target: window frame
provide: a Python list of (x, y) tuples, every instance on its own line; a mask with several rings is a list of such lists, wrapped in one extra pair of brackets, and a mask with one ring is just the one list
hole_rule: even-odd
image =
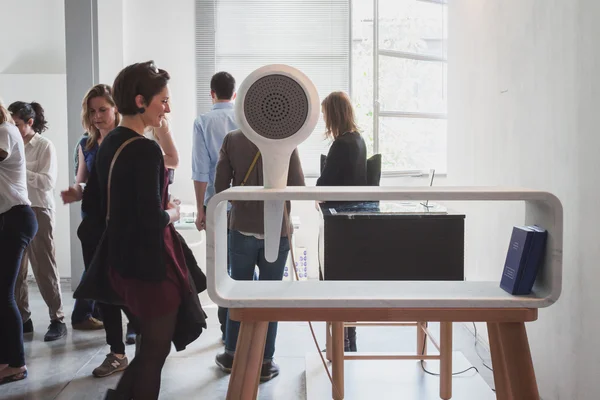
[[(380, 118), (403, 118), (440, 119), (447, 120), (447, 113), (415, 112), (410, 112), (399, 110), (381, 110), (379, 99), (379, 80), (380, 56), (447, 64), (447, 56), (440, 56), (414, 53), (402, 51), (379, 49), (379, 0), (373, 0), (373, 5), (373, 128), (373, 136), (372, 153), (377, 155), (380, 151), (380, 139), (379, 135)], [(212, 52), (209, 56), (210, 60), (203, 59), (203, 70), (199, 69), (198, 59), (196, 57), (196, 105), (197, 113), (201, 113), (199, 93), (208, 93), (210, 83), (206, 81), (207, 68), (216, 71), (217, 53), (214, 45), (217, 36), (215, 18), (216, 5), (215, 1), (197, 1), (196, 6), (195, 30), (196, 42), (196, 53), (199, 47), (205, 48), (212, 46)], [(353, 78), (353, 2), (362, 0), (347, 0), (349, 16), (348, 22), (349, 38), (348, 90), (351, 97), (354, 89)], [(382, 171), (382, 177), (422, 177), (430, 175), (430, 170), (399, 170)], [(422, 2), (436, 4), (442, 6), (447, 6), (447, 0), (414, 0)], [(320, 176), (315, 173), (305, 173), (306, 178), (314, 178)], [(443, 170), (435, 174), (439, 176), (445, 176), (447, 167)], [(201, 3), (203, 7), (202, 11), (198, 10)]]
[[(380, 153), (379, 132), (380, 118), (409, 118), (432, 119), (442, 119), (447, 121), (447, 113), (415, 112), (410, 112), (399, 110), (381, 110), (379, 98), (379, 80), (380, 56), (429, 62), (433, 62), (447, 64), (447, 56), (438, 56), (401, 51), (380, 49), (379, 44), (379, 0), (373, 0), (373, 148), (372, 150), (374, 155)], [(389, 171), (382, 171), (382, 176), (387, 177), (412, 177), (429, 176), (429, 171), (413, 170), (393, 170)], [(448, 0), (414, 0), (423, 2), (446, 6)], [(439, 176), (446, 176), (447, 165), (442, 172), (435, 174)], [(350, 0), (350, 9), (352, 10), (352, 0)], [(352, 42), (352, 30), (351, 32), (351, 44)]]

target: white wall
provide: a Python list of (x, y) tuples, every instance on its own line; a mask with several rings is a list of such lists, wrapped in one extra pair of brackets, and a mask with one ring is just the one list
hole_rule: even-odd
[(64, 6), (63, 0), (3, 0), (1, 5), (2, 15), (7, 16), (0, 25), (0, 35), (3, 39), (2, 52), (0, 59), (0, 97), (6, 105), (14, 101), (37, 101), (45, 108), (49, 129), (44, 135), (50, 139), (56, 147), (58, 162), (58, 177), (55, 195), (56, 203), (56, 224), (55, 239), (57, 263), (61, 277), (70, 277), (69, 213), (59, 197), (60, 190), (67, 187), (71, 178), (68, 168), (68, 157), (72, 155), (67, 145), (66, 92)]
[(172, 194), (186, 203), (194, 202), (193, 184), (191, 178), (191, 157), (193, 122), (196, 116), (195, 105), (195, 9), (193, 0), (179, 0), (170, 4), (160, 0), (128, 0), (124, 2), (123, 24), (124, 64), (128, 65), (135, 62), (141, 62), (153, 59), (159, 68), (167, 70), (171, 76), (170, 84), (172, 104), (172, 129), (180, 155), (180, 168), (176, 171), (174, 183), (171, 188)]
[(116, 76), (124, 66), (124, 50), (123, 27), (124, 9), (123, 0), (99, 0), (98, 5), (98, 51), (99, 83), (103, 83), (112, 86)]
[(64, 74), (66, 70), (65, 54), (64, 5), (64, 0), (2, 0), (0, 8), (3, 17), (0, 26), (0, 33), (3, 40), (0, 61), (0, 74)]
[[(448, 173), (451, 184), (496, 185), (516, 185), (553, 191), (564, 204), (565, 231), (563, 293), (557, 304), (540, 312), (538, 321), (527, 326), (541, 395), (544, 399), (596, 399), (600, 392), (600, 382), (597, 378), (600, 362), (597, 347), (597, 334), (600, 324), (597, 289), (600, 273), (597, 263), (600, 251), (595, 239), (599, 237), (597, 201), (600, 197), (600, 190), (596, 184), (600, 163), (597, 159), (597, 150), (600, 146), (598, 105), (600, 54), (596, 41), (600, 34), (600, 4), (594, 0), (565, 1), (561, 0), (458, 0), (449, 2), (449, 133)], [(508, 242), (510, 228), (522, 213), (519, 208), (477, 207), (468, 217), (467, 260), (469, 279), (499, 279)]]

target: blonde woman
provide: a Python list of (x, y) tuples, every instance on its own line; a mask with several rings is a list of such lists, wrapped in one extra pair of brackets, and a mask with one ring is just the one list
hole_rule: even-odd
[[(77, 146), (77, 168), (75, 185), (60, 193), (65, 204), (81, 201), (83, 193), (83, 187), (87, 182), (94, 163), (96, 154), (100, 145), (108, 133), (118, 125), (120, 117), (112, 97), (112, 90), (110, 86), (103, 84), (99, 84), (92, 87), (83, 98), (81, 118), (83, 127), (86, 134), (81, 139)], [(98, 330), (104, 328), (103, 322), (94, 317), (98, 315), (94, 301), (76, 300), (71, 319), (73, 329), (80, 330)]]
[(333, 142), (328, 153), (323, 171), (317, 182), (317, 186), (367, 186), (367, 179), (366, 162), (367, 156), (366, 145), (358, 129), (355, 119), (354, 111), (349, 96), (343, 92), (333, 92), (322, 101), (322, 111), (326, 126), (326, 136), (334, 141)]
[[(355, 116), (351, 101), (348, 95), (343, 92), (333, 92), (322, 101), (322, 111), (326, 126), (326, 136), (334, 141), (333, 142), (328, 153), (323, 171), (317, 182), (317, 186), (367, 186), (367, 153), (366, 146), (355, 121)], [(357, 351), (356, 342), (356, 327), (345, 328), (345, 351)]]
[(103, 84), (98, 84), (91, 88), (85, 96), (82, 102), (82, 111), (81, 118), (83, 127), (86, 134), (81, 139), (77, 146), (77, 163), (76, 180), (75, 185), (71, 186), (68, 190), (62, 192), (61, 195), (65, 203), (71, 203), (81, 200), (83, 191), (82, 184), (86, 183), (95, 160), (96, 154), (100, 145), (109, 132), (115, 128), (120, 123), (120, 115), (117, 110), (112, 95), (112, 90), (110, 86)]
[(17, 307), (14, 294), (16, 281), (23, 253), (37, 232), (37, 222), (28, 198), (25, 154), (23, 140), (7, 109), (0, 102), (0, 257), (2, 268), (0, 268), (0, 322), (0, 385), (11, 382), (25, 379), (27, 375), (24, 352), (22, 324), (21, 316)]
[[(117, 110), (112, 94), (112, 88), (104, 84), (100, 84), (91, 88), (83, 99), (82, 108), (82, 125), (88, 134), (82, 138), (78, 146), (78, 169), (75, 185), (62, 193), (63, 201), (67, 204), (81, 200), (83, 195), (82, 183), (87, 183), (93, 167), (99, 147), (110, 131), (114, 130), (120, 123), (121, 117)], [(104, 328), (106, 335), (106, 340), (110, 347), (110, 352), (106, 357), (103, 363), (92, 372), (95, 377), (105, 377), (125, 369), (128, 365), (123, 338), (121, 307), (77, 299), (72, 315), (72, 324), (75, 329), (87, 330)], [(137, 319), (124, 307), (123, 309), (129, 320), (127, 327), (126, 340), (127, 344), (134, 344), (137, 329)], [(84, 245), (82, 240), (82, 250), (85, 266), (89, 265), (96, 249)], [(103, 319), (103, 323), (94, 318), (96, 308), (100, 309)], [(81, 213), (86, 219), (85, 213)]]

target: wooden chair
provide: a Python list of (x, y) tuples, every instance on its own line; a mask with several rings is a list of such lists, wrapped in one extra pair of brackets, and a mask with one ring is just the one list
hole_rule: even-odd
[[(395, 188), (389, 187), (341, 188), (291, 188), (275, 190), (246, 187), (231, 189), (214, 196), (208, 204), (207, 259), (207, 274), (209, 295), (217, 304), (229, 308), (230, 318), (241, 322), (240, 331), (227, 399), (256, 399), (268, 321), (329, 321), (332, 325), (332, 342), (343, 342), (343, 326), (346, 321), (403, 323), (418, 321), (440, 321), (442, 330), (440, 352), (446, 355), (441, 362), (441, 369), (446, 372), (440, 383), (440, 398), (451, 398), (451, 348), (452, 332), (452, 322), (486, 322), (488, 327), (497, 398), (504, 400), (538, 400), (539, 396), (524, 323), (537, 320), (538, 308), (550, 306), (559, 298), (562, 281), (562, 236), (563, 224), (562, 205), (554, 195), (541, 191), (495, 188)], [(356, 281), (259, 282), (235, 281), (229, 278), (226, 271), (226, 200), (285, 200), (301, 200), (357, 201), (366, 200), (526, 201), (526, 224), (538, 224), (549, 231), (544, 266), (538, 277), (532, 294), (527, 296), (512, 296), (499, 288), (499, 281), (487, 282), (466, 281), (462, 282)], [(332, 363), (334, 386), (331, 396), (337, 400), (344, 398), (343, 370), (344, 366), (343, 346), (332, 346)], [(499, 275), (503, 268), (498, 265)]]

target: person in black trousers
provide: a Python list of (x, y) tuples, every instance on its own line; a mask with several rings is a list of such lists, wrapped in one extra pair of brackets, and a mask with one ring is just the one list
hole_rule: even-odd
[(28, 198), (25, 156), (23, 140), (7, 109), (0, 103), (0, 289), (0, 294), (3, 298), (0, 303), (0, 385), (24, 379), (28, 376), (25, 361), (23, 340), (22, 319), (15, 300), (15, 285), (23, 253), (37, 232), (37, 222)]
[[(366, 145), (356, 125), (354, 111), (349, 96), (343, 92), (333, 92), (322, 101), (322, 111), (326, 126), (326, 136), (333, 140), (321, 175), (317, 181), (317, 186), (367, 186), (367, 156)], [(356, 327), (345, 328), (345, 351), (356, 352)]]
[[(140, 332), (138, 320), (127, 308), (88, 300), (77, 299), (72, 315), (73, 329), (90, 330), (98, 328), (105, 330), (107, 343), (110, 347), (110, 352), (100, 366), (91, 371), (94, 377), (105, 377), (124, 370), (129, 364), (123, 340), (123, 327), (121, 310), (127, 315), (128, 320), (126, 336), (126, 344), (135, 344), (136, 336)], [(78, 154), (77, 183), (88, 182), (95, 168), (95, 159), (100, 146), (111, 131), (119, 125), (121, 118), (112, 95), (112, 88), (104, 84), (98, 84), (91, 88), (87, 93), (82, 102), (82, 123), (87, 134), (80, 142), (78, 146)], [(89, 267), (102, 233), (81, 229), (81, 225), (77, 233), (81, 242), (85, 271)], [(60, 193), (65, 204), (70, 204), (82, 200), (84, 195), (81, 185), (77, 184)], [(82, 225), (89, 224), (88, 216), (85, 210), (86, 206), (82, 203)], [(102, 323), (92, 316), (97, 310), (103, 319)], [(82, 232), (86, 233), (86, 237), (82, 236)]]

